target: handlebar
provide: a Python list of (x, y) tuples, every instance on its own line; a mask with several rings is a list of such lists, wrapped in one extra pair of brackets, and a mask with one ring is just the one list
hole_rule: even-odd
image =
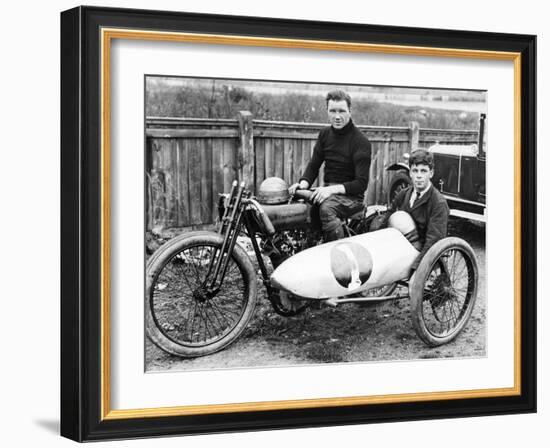
[(311, 201), (311, 197), (314, 191), (309, 189), (298, 189), (300, 190), (296, 190), (294, 194), (294, 198), (299, 199), (303, 199), (307, 201)]

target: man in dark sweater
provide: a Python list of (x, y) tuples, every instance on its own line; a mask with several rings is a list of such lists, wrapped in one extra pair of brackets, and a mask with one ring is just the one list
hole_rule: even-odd
[(394, 199), (386, 215), (386, 222), (393, 212), (400, 210), (407, 212), (412, 218), (416, 226), (420, 253), (412, 267), (412, 271), (415, 271), (424, 255), (432, 245), (447, 235), (447, 229), (449, 213), (449, 209), (446, 199), (431, 183), (434, 172), (434, 163), (432, 154), (425, 150), (420, 149), (412, 152), (409, 161), (412, 186), (401, 191)]
[(318, 212), (319, 218), (325, 241), (331, 241), (344, 237), (344, 232), (342, 226), (342, 220), (352, 215), (363, 208), (363, 197), (368, 184), (371, 158), (371, 144), (361, 131), (356, 127), (351, 119), (351, 98), (347, 93), (341, 90), (334, 90), (327, 94), (326, 99), (328, 116), (331, 126), (323, 128), (320, 132), (310, 161), (298, 183), (293, 184), (288, 190), (293, 195), (297, 189), (308, 189), (318, 177), (320, 167), (324, 163), (324, 185), (316, 189), (312, 197), (313, 202), (319, 207), (314, 207), (314, 213)]

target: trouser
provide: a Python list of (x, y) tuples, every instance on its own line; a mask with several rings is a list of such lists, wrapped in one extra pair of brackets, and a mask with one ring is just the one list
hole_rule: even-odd
[(322, 229), (326, 241), (330, 241), (338, 239), (344, 236), (342, 225), (342, 221), (361, 210), (363, 207), (363, 197), (358, 195), (335, 194), (329, 197), (318, 206), (313, 206), (311, 210), (311, 218), (314, 226)]

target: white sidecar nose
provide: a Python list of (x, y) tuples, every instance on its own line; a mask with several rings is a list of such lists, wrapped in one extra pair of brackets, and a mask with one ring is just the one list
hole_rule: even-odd
[(339, 240), (311, 248), (297, 254), (285, 261), (272, 273), (271, 280), (273, 286), (290, 292), (301, 297), (322, 299), (353, 294), (363, 290), (385, 285), (407, 277), (411, 266), (418, 255), (417, 251), (397, 229), (384, 229), (378, 231)]

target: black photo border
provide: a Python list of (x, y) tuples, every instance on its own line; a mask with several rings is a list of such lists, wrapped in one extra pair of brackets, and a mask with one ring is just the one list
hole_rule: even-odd
[[(61, 390), (61, 435), (79, 441), (150, 437), (156, 436), (305, 427), (536, 412), (536, 52), (536, 36), (526, 35), (325, 22), (92, 7), (78, 7), (61, 13)], [(105, 274), (109, 240), (105, 234), (110, 211), (104, 195), (109, 189), (103, 174), (108, 164), (108, 153), (103, 152), (104, 140), (110, 137), (103, 124), (108, 121), (109, 111), (103, 108), (105, 95), (103, 77), (109, 70), (102, 63), (104, 57), (106, 29), (111, 30), (110, 38), (134, 31), (196, 34), (200, 36), (239, 36), (245, 39), (261, 39), (292, 42), (331, 42), (362, 45), (400, 47), (395, 53), (405, 53), (412, 48), (418, 54), (440, 54), (445, 51), (469, 54), (506, 54), (516, 63), (517, 113), (516, 145), (520, 148), (515, 168), (519, 175), (516, 179), (516, 252), (521, 256), (516, 262), (516, 280), (520, 299), (516, 305), (516, 326), (519, 336), (516, 346), (516, 372), (517, 386), (514, 394), (484, 396), (440, 397), (387, 402), (383, 399), (366, 404), (346, 402), (310, 404), (294, 407), (281, 405), (227, 409), (221, 406), (199, 412), (162, 412), (157, 409), (143, 409), (117, 413), (109, 408), (108, 350), (105, 351), (105, 335), (109, 334), (108, 305), (109, 278)]]

